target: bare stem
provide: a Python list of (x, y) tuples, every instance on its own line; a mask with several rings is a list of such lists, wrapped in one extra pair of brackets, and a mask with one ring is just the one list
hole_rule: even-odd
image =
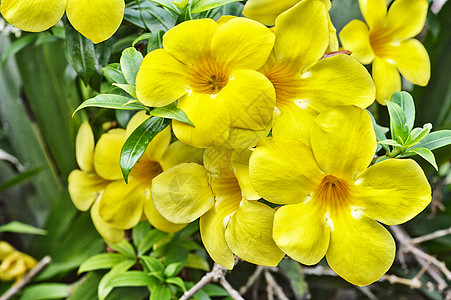
[(450, 228), (439, 230), (429, 234), (414, 238), (413, 238), (409, 241), (413, 244), (418, 244), (431, 240), (445, 236), (449, 234), (451, 234), (451, 226)]
[(230, 295), (234, 300), (244, 300), (244, 299), (238, 291), (233, 288), (230, 284), (225, 278), (225, 276), (224, 276), (219, 279), (219, 282)]
[(266, 267), (261, 266), (257, 266), (257, 267), (254, 272), (249, 278), (246, 284), (240, 288), (239, 292), (243, 295), (247, 292), (249, 288), (253, 286), (259, 278), (262, 272), (265, 268)]
[(283, 290), (278, 284), (274, 278), (269, 271), (269, 269), (266, 269), (264, 272), (265, 278), (268, 284), (274, 291), (278, 299), (279, 298), (281, 300), (289, 300), (289, 299), (285, 294), (283, 291)]

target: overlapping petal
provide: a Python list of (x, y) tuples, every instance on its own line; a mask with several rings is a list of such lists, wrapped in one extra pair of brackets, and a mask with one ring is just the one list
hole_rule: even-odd
[(244, 260), (255, 264), (267, 266), (276, 266), (283, 257), (285, 255), (276, 245), (272, 237), (272, 231), (274, 215), (274, 210), (265, 204), (254, 201), (243, 200), (236, 212), (232, 217), (225, 231), (225, 238), (228, 245), (233, 252), (239, 257)]
[(424, 26), (428, 8), (428, 0), (396, 0), (390, 7), (387, 16), (385, 26), (393, 40), (399, 39), (401, 40), (411, 38), (420, 33)]
[(88, 173), (78, 170), (73, 170), (70, 174), (68, 178), (68, 188), (71, 199), (76, 207), (82, 211), (87, 211), (102, 192), (110, 182), (100, 177), (94, 173)]
[(322, 173), (317, 164), (310, 148), (304, 144), (296, 140), (280, 137), (264, 138), (250, 157), (249, 168), (251, 182), (255, 189), (262, 197), (271, 202), (279, 204), (299, 203), (305, 200), (314, 190), (321, 181)]
[(103, 178), (109, 180), (117, 180), (122, 179), (122, 173), (119, 162), (120, 162), (120, 155), (122, 147), (126, 139), (126, 135), (125, 130), (121, 129), (111, 129), (107, 134), (103, 134), (98, 141), (94, 153), (94, 163), (95, 169), (97, 174)]
[(249, 161), (252, 151), (248, 149), (242, 150), (235, 150), (232, 154), (230, 161), (234, 173), (238, 181), (244, 199), (251, 200), (257, 200), (261, 198), (259, 194), (255, 190), (250, 181), (249, 170)]
[(164, 49), (157, 49), (146, 55), (137, 74), (136, 83), (136, 93), (139, 100), (146, 105), (155, 107), (159, 107), (167, 105), (175, 101), (189, 92), (189, 84), (187, 78), (188, 67), (175, 58)]
[(340, 106), (331, 109), (320, 114), (316, 119), (311, 131), (311, 146), (316, 160), (323, 171), (327, 174), (331, 174), (345, 180), (353, 180), (362, 172), (366, 169), (372, 160), (377, 146), (375, 134), (369, 114), (364, 110), (354, 106)]
[(268, 136), (274, 122), (274, 118), (264, 129), (260, 130), (253, 130), (238, 128), (230, 128), (229, 132), (229, 136), (224, 146), (233, 149), (249, 149), (255, 147), (262, 138)]
[(169, 126), (162, 131), (156, 135), (148, 145), (146, 150), (144, 154), (143, 154), (145, 158), (151, 161), (160, 162), (166, 150), (167, 150), (170, 143), (172, 137), (171, 134), (171, 127)]
[(88, 172), (93, 172), (94, 170), (93, 157), (95, 144), (94, 140), (94, 136), (91, 128), (88, 122), (83, 122), (80, 127), (76, 139), (76, 157), (77, 163), (81, 170)]
[(347, 49), (352, 50), (351, 56), (356, 58), (358, 60), (363, 64), (368, 64), (372, 62), (375, 56), (375, 55), (370, 42), (370, 33), (368, 28), (366, 24), (359, 20), (353, 20), (345, 26), (340, 32), (339, 36), (344, 48)]
[(329, 246), (330, 234), (330, 230), (325, 221), (324, 213), (321, 213), (316, 207), (312, 200), (305, 203), (291, 204), (283, 206), (277, 210), (274, 219), (274, 226), (273, 233), (274, 239), (278, 246), (288, 255), (292, 258), (304, 264), (309, 265), (318, 263), (325, 255)]
[(303, 74), (299, 87), (298, 93), (302, 98), (307, 99), (314, 108), (319, 111), (323, 111), (333, 106), (342, 105), (354, 105), (363, 108), (365, 108), (372, 104), (375, 98), (375, 87), (370, 75), (364, 67), (355, 59), (343, 54), (323, 59), (306, 70), (306, 74)]
[(150, 194), (149, 194), (147, 198), (145, 199), (144, 204), (144, 214), (151, 225), (161, 231), (171, 233), (176, 232), (184, 228), (188, 224), (177, 224), (170, 222), (159, 213), (155, 207)]
[(179, 141), (175, 141), (169, 145), (166, 151), (163, 155), (161, 161), (161, 166), (163, 171), (184, 162), (192, 162), (202, 164), (203, 158), (203, 149), (193, 147), (183, 143)]
[(43, 0), (30, 0), (26, 1), (20, 0), (2, 0), (0, 8), (1, 13), (6, 20), (13, 25), (25, 31), (38, 32), (46, 30), (57, 23), (62, 17), (66, 8), (66, 0), (47, 0), (44, 5)]
[(387, 13), (387, 5), (385, 0), (359, 0), (360, 9), (365, 20), (368, 25), (369, 25), (370, 29), (374, 28), (375, 26), (383, 24), (383, 22)]
[(365, 213), (372, 218), (388, 225), (395, 225), (403, 223), (411, 219), (421, 212), (431, 202), (431, 189), (427, 179), (419, 165), (414, 161), (409, 159), (403, 160), (390, 159), (376, 164), (372, 166), (359, 175), (356, 182), (356, 197), (359, 199), (357, 205), (360, 206)]
[(388, 271), (394, 260), (395, 254), (395, 243), (391, 235), (382, 225), (363, 214), (356, 212), (351, 215), (351, 210), (341, 212), (334, 216), (333, 221), (333, 227), (331, 231), (330, 244), (326, 256), (329, 266), (340, 276), (353, 284), (361, 286), (367, 285), (377, 280)]
[(250, 0), (247, 1), (242, 13), (242, 14), (248, 18), (256, 20), (264, 24), (269, 25), (274, 25), (277, 16), (284, 11), (285, 11), (300, 1), (298, 0), (287, 0), (283, 1), (279, 0), (276, 1), (272, 0), (268, 0), (264, 1), (260, 0)]
[(124, 14), (125, 4), (124, 0), (67, 0), (66, 14), (69, 20), (75, 29), (95, 43), (101, 42), (111, 37), (119, 27), (122, 21)]
[(385, 100), (390, 101), (392, 94), (396, 92), (401, 90), (401, 78), (396, 67), (393, 63), (390, 63), (385, 60), (381, 58), (376, 57), (373, 62), (372, 69), (372, 74), (373, 78), (376, 88), (376, 99), (380, 104), (385, 105)]
[(124, 237), (124, 230), (117, 228), (106, 222), (100, 217), (99, 211), (100, 201), (95, 201), (91, 208), (90, 212), (93, 223), (96, 229), (102, 237), (110, 243), (117, 243), (121, 241)]

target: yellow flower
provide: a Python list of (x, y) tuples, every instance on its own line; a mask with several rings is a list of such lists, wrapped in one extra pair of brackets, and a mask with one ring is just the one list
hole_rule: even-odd
[(156, 107), (164, 106), (178, 100), (178, 106), (184, 111), (195, 127), (173, 120), (173, 131), (180, 141), (196, 147), (209, 147), (221, 145), (233, 148), (247, 148), (255, 145), (249, 145), (248, 139), (261, 131), (269, 131), (268, 127), (273, 116), (275, 101), (275, 93), (273, 87), (267, 78), (256, 70), (263, 66), (269, 55), (274, 43), (274, 34), (267, 28), (258, 22), (242, 18), (226, 18), (217, 23), (210, 19), (191, 20), (182, 23), (169, 30), (163, 37), (163, 49), (154, 50), (146, 56), (139, 70), (136, 81), (136, 92), (139, 100), (146, 105)]
[(355, 59), (343, 54), (321, 59), (329, 45), (328, 14), (323, 2), (316, 0), (303, 0), (295, 6), (277, 17), (275, 28), (276, 39), (273, 51), (261, 72), (267, 76), (274, 86), (276, 91), (276, 106), (279, 112), (274, 124), (273, 135), (297, 138), (308, 144), (310, 128), (319, 112), (323, 111), (334, 105), (354, 105), (365, 108), (374, 101), (375, 91), (374, 84), (367, 70)]
[(20, 280), (23, 276), (37, 264), (37, 261), (32, 257), (15, 249), (8, 243), (4, 241), (0, 241), (0, 281), (10, 281), (15, 280), (16, 282)]
[(171, 222), (183, 224), (191, 222), (200, 217), (200, 231), (203, 242), (207, 251), (214, 261), (231, 270), (234, 265), (234, 254), (242, 259), (259, 265), (274, 266), (281, 260), (284, 254), (276, 245), (272, 237), (272, 227), (274, 216), (274, 210), (265, 204), (257, 202), (260, 197), (250, 184), (248, 165), (250, 150), (235, 151), (222, 148), (207, 148), (204, 154), (204, 163), (205, 167), (197, 164), (181, 164), (166, 171), (156, 177), (152, 183), (152, 195), (156, 209)]
[(428, 4), (427, 0), (395, 0), (387, 13), (386, 0), (359, 0), (360, 8), (368, 26), (360, 20), (354, 20), (345, 26), (340, 33), (340, 38), (344, 47), (352, 51), (352, 55), (364, 64), (372, 63), (372, 73), (376, 86), (376, 100), (385, 106), (384, 100), (389, 100), (394, 92), (401, 90), (401, 79), (399, 73), (407, 80), (414, 84), (423, 86), (427, 85), (430, 78), (430, 63), (427, 51), (419, 41), (412, 38), (422, 31), (426, 18)]
[(389, 159), (366, 168), (372, 161), (376, 148), (376, 139), (371, 120), (366, 111), (353, 106), (339, 106), (321, 113), (316, 119), (311, 131), (311, 147), (297, 140), (280, 137), (266, 138), (260, 142), (250, 159), (250, 179), (255, 189), (264, 199), (277, 204), (285, 204), (276, 211), (274, 222), (273, 236), (276, 243), (287, 255), (306, 265), (316, 264), (325, 256), (330, 267), (339, 275), (349, 282), (361, 286), (369, 284), (377, 280), (390, 268), (395, 256), (395, 244), (391, 235), (379, 222), (389, 225), (402, 224), (420, 213), (431, 201), (431, 189), (422, 170), (415, 161), (408, 159)]
[(25, 1), (21, 0), (2, 0), (0, 6), (1, 13), (6, 20), (13, 25), (25, 31), (38, 32), (46, 30), (58, 22), (66, 12), (68, 18), (73, 27), (83, 35), (96, 43), (102, 42), (112, 36), (121, 24), (123, 18), (125, 5), (124, 0), (29, 0)]
[(76, 207), (84, 212), (91, 207), (91, 216), (94, 224), (99, 233), (108, 241), (114, 243), (118, 242), (123, 238), (124, 230), (132, 228), (144, 217), (157, 229), (168, 232), (178, 231), (185, 226), (168, 222), (154, 208), (150, 193), (150, 187), (153, 178), (164, 170), (182, 162), (191, 161), (198, 162), (201, 158), (201, 150), (193, 148), (178, 141), (170, 144), (171, 135), (169, 127), (156, 136), (148, 146), (146, 151), (130, 173), (128, 185), (123, 179), (119, 163), (121, 149), (127, 138), (139, 124), (149, 117), (142, 110), (131, 119), (126, 129), (113, 129), (101, 136), (94, 150), (94, 139), (88, 123), (83, 124), (77, 137), (77, 160), (81, 170), (74, 170), (69, 176), (69, 192)]
[[(278, 15), (287, 10), (295, 5), (301, 1), (299, 0), (250, 0), (246, 2), (243, 11), (243, 15), (251, 19), (253, 19), (267, 25), (274, 25), (276, 19)], [(338, 41), (335, 28), (330, 18), (329, 14), (327, 14), (328, 20), (330, 44), (328, 50), (329, 51), (338, 51)], [(319, 0), (323, 2), (329, 12), (331, 6), (330, 0)]]

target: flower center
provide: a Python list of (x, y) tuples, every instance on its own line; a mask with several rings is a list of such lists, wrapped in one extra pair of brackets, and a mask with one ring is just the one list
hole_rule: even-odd
[(143, 158), (141, 158), (135, 165), (132, 169), (129, 176), (130, 180), (129, 181), (137, 182), (148, 185), (150, 186), (152, 179), (164, 171), (161, 166), (158, 162)]
[(326, 211), (330, 211), (330, 213), (338, 212), (346, 207), (349, 207), (351, 203), (350, 191), (350, 187), (347, 182), (342, 179), (336, 177), (332, 175), (326, 175), (318, 186), (314, 193), (313, 197), (316, 204), (319, 205), (321, 210)]
[(190, 86), (194, 92), (205, 94), (217, 94), (227, 83), (229, 79), (229, 75), (227, 71), (220, 64), (215, 61), (211, 60), (203, 60), (191, 68), (188, 75), (188, 78)]
[(275, 66), (266, 72), (265, 75), (271, 82), (275, 88), (276, 96), (276, 106), (283, 106), (284, 103), (292, 102), (293, 100), (297, 98), (298, 93), (298, 89), (301, 80), (298, 78), (296, 76), (288, 65), (280, 64)]
[(386, 47), (389, 46), (393, 41), (390, 30), (387, 28), (380, 26), (376, 26), (370, 33), (370, 43), (373, 50), (373, 51), (377, 57), (383, 57), (391, 53), (391, 48)]

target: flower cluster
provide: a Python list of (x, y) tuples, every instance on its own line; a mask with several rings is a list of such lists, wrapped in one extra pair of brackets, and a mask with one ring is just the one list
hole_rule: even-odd
[(0, 281), (18, 281), (30, 270), (37, 264), (37, 261), (32, 257), (15, 249), (15, 248), (8, 243), (4, 241), (0, 241)]

